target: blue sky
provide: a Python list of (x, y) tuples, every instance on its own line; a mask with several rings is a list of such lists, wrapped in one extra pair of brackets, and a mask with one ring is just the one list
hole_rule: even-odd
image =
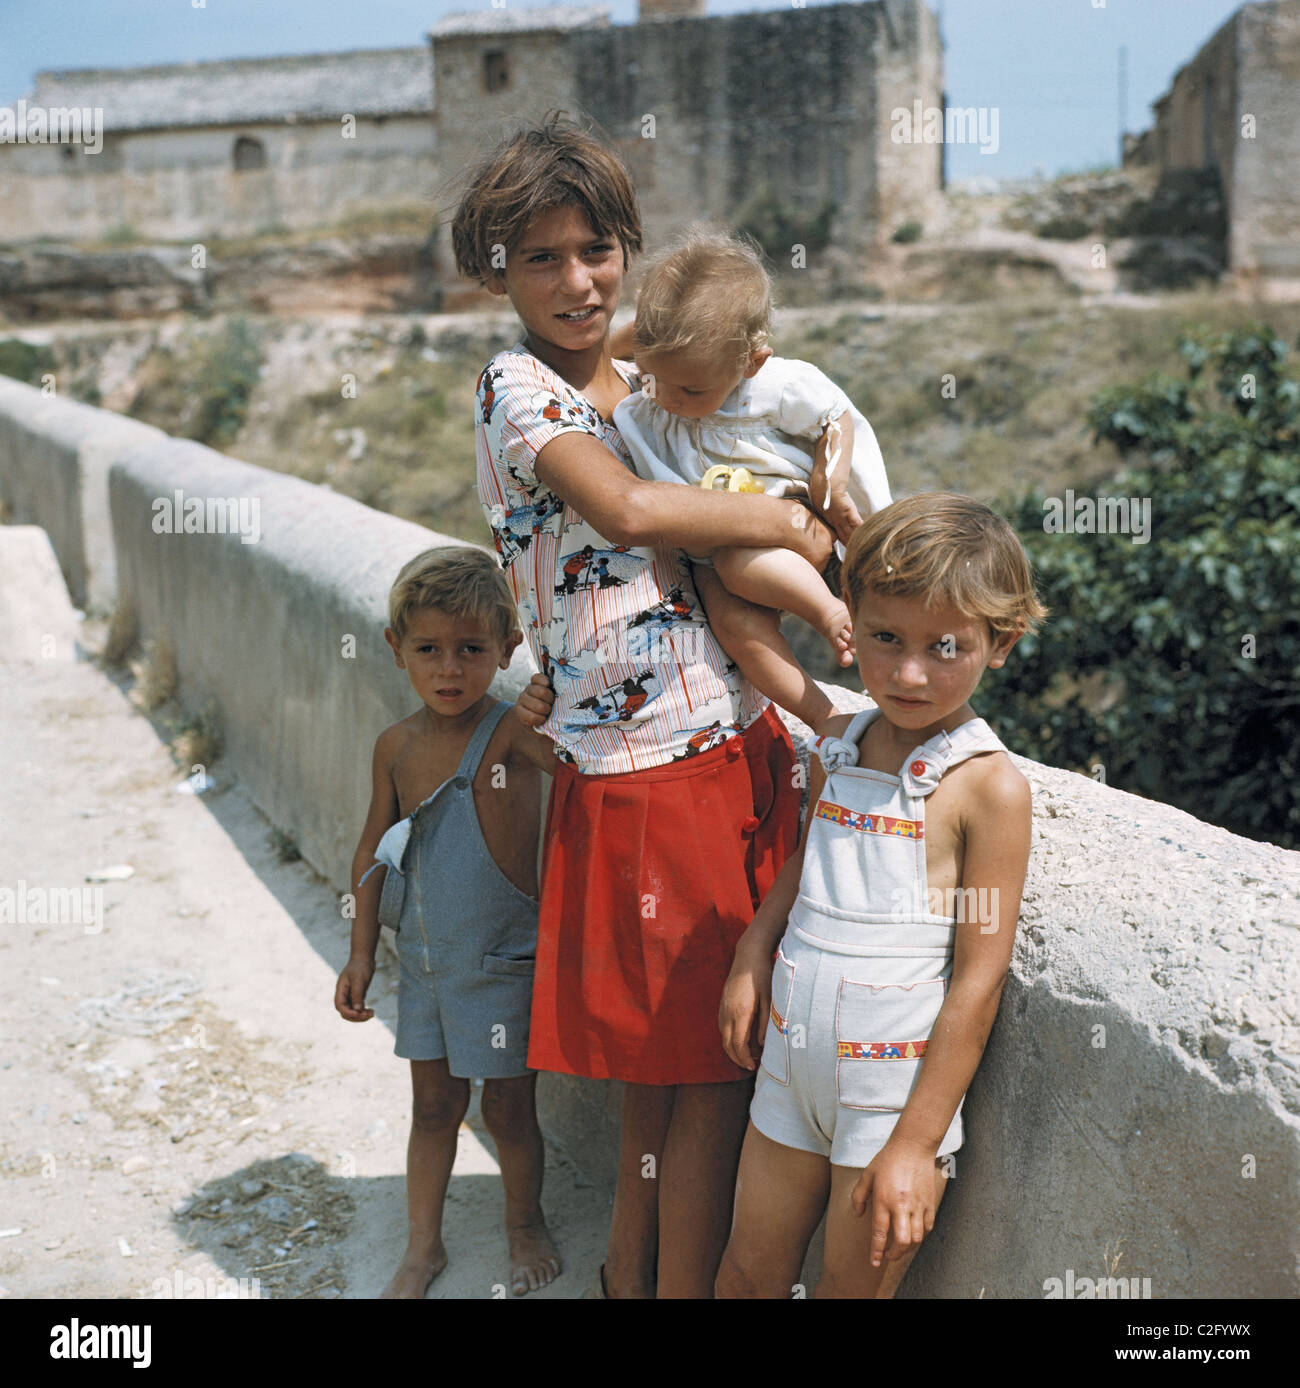
[[(1170, 78), (1238, 6), (1236, 0), (930, 0), (943, 19), (947, 86), (951, 104), (998, 108), (998, 153), (984, 155), (973, 145), (950, 147), (949, 175), (1025, 176), (1040, 171), (1051, 174), (1114, 161), (1118, 127), (1117, 72), (1119, 47), (1128, 47), (1128, 129), (1143, 129), (1150, 123), (1149, 103), (1167, 89)], [(417, 44), (441, 14), (487, 7), (483, 0), (261, 0), (0, 0), (0, 105), (29, 93), (36, 70), (96, 66), (118, 66)], [(710, 14), (787, 8), (791, 0), (707, 0)], [(611, 0), (612, 22), (632, 22), (635, 0)]]

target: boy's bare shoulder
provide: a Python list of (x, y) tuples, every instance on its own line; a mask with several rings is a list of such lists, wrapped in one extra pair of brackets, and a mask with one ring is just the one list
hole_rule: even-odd
[(1004, 751), (990, 751), (973, 757), (954, 770), (962, 772), (961, 782), (968, 810), (978, 809), (982, 815), (1003, 815), (1030, 812), (1032, 801), (1031, 789), (1028, 781)]
[(392, 765), (398, 760), (405, 750), (409, 749), (426, 726), (421, 709), (416, 712), (390, 725), (381, 732), (376, 739), (374, 753), (376, 759)]

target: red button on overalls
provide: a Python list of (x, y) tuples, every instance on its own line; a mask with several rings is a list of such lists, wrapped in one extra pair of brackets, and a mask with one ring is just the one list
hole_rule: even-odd
[(911, 764), (910, 769), (913, 775), (920, 776), (924, 774), (927, 770), (927, 764), (918, 759)]

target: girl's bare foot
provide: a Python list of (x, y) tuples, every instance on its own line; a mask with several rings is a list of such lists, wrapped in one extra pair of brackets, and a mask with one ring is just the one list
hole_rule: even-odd
[(854, 659), (852, 647), (853, 633), (851, 616), (847, 607), (843, 602), (835, 602), (828, 608), (825, 616), (819, 625), (819, 629), (831, 645), (832, 651), (838, 664), (843, 667), (851, 665)]
[(447, 1265), (448, 1257), (441, 1240), (432, 1252), (412, 1252), (409, 1248), (393, 1278), (380, 1295), (381, 1299), (423, 1299), (431, 1283)]
[(507, 1229), (510, 1263), (511, 1290), (514, 1295), (521, 1296), (549, 1284), (562, 1270), (562, 1264), (544, 1221), (539, 1220)]

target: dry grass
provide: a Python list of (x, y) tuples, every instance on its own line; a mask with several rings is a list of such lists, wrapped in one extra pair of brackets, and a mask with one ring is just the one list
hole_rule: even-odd
[(145, 712), (153, 712), (174, 696), (177, 685), (177, 671), (173, 646), (169, 638), (164, 635), (150, 640), (142, 660), (131, 665), (137, 681), (131, 695), (133, 702)]
[[(873, 424), (897, 495), (938, 488), (964, 491), (989, 501), (1037, 487), (1049, 494), (1092, 486), (1113, 473), (1121, 461), (1110, 445), (1095, 445), (1084, 427), (1088, 404), (1100, 388), (1161, 370), (1182, 373), (1175, 349), (1180, 331), (1196, 326), (1224, 329), (1262, 318), (1289, 341), (1300, 332), (1300, 304), (1261, 307), (1211, 292), (1167, 295), (1147, 307), (1019, 295), (931, 310), (876, 310), (865, 305), (801, 310), (779, 320), (774, 345), (780, 355), (812, 361), (841, 386)], [(223, 447), (235, 456), (330, 488), (378, 509), (478, 544), (489, 540), (475, 490), (473, 392), (491, 334), (457, 325), (426, 343), (424, 325), (396, 316), (373, 319), (341, 346), (320, 327), (266, 323), (259, 330), (266, 361), (238, 433)], [(214, 334), (213, 324), (189, 324), (167, 353), (156, 351), (142, 364), (135, 414), (172, 433), (186, 433), (195, 404), (182, 369)], [(356, 392), (346, 396), (340, 388), (343, 371), (355, 373)]]
[(209, 771), (220, 756), (223, 748), (223, 737), (215, 705), (209, 704), (202, 709), (182, 719), (176, 728), (171, 745), (172, 754), (177, 764), (187, 776)]
[(365, 504), (459, 538), (487, 544), (490, 538), (476, 493), (472, 391), (483, 360), (461, 356), (431, 362), (413, 350), (404, 353), (393, 367), (358, 381), (356, 398), (344, 398), (336, 382), (320, 382), (312, 393), (287, 401), (256, 438), (237, 440), (231, 451), (246, 460), (319, 483)]
[(138, 641), (138, 623), (134, 604), (128, 594), (120, 594), (108, 624), (104, 645), (99, 658), (102, 666), (109, 669), (117, 669), (125, 666)]
[(1197, 324), (1224, 329), (1263, 317), (1291, 341), (1300, 329), (1300, 305), (1270, 305), (1266, 309), (1208, 294), (1172, 296), (1154, 308), (1054, 302), (1002, 302), (954, 307), (932, 317), (871, 320), (869, 315), (844, 313), (832, 322), (780, 333), (775, 344), (779, 354), (812, 361), (839, 383), (871, 422), (879, 440), (896, 494), (951, 487), (988, 500), (1037, 487), (1049, 492), (1093, 484), (1114, 471), (1121, 461), (1111, 446), (1093, 444), (1083, 424), (1089, 402), (1098, 389), (1161, 370), (1182, 374), (1175, 347), (1180, 332)]

